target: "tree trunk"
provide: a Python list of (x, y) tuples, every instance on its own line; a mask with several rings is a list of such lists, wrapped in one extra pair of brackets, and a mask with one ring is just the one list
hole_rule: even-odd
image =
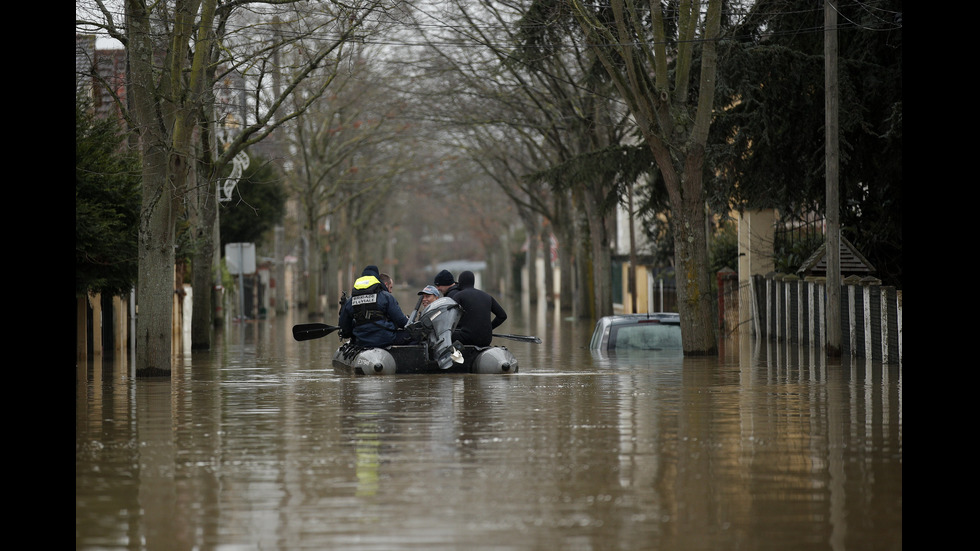
[(592, 260), (591, 281), (589, 288), (593, 297), (591, 317), (597, 318), (613, 314), (612, 286), (611, 281), (612, 275), (610, 241), (608, 226), (608, 216), (601, 210), (603, 190), (608, 188), (604, 185), (594, 184), (591, 196), (585, 201), (584, 208), (589, 228), (590, 255)]
[(538, 299), (537, 276), (537, 261), (538, 245), (540, 238), (540, 231), (537, 222), (536, 214), (529, 217), (534, 218), (533, 226), (528, 225), (528, 235), (526, 243), (525, 262), (527, 277), (527, 289), (524, 290), (529, 298), (530, 304), (536, 304)]
[[(192, 257), (192, 282), (193, 294), (191, 326), (191, 350), (210, 350), (215, 317), (213, 300), (215, 285), (220, 273), (217, 264), (220, 254), (214, 255), (219, 244), (218, 213), (217, 208), (219, 179), (215, 169), (215, 124), (210, 114), (215, 113), (215, 95), (205, 93), (199, 122), (200, 134), (194, 174), (196, 184), (190, 198), (189, 206), (191, 211), (190, 222), (194, 238)], [(215, 81), (216, 61), (216, 52), (212, 52), (212, 62), (207, 64), (206, 81), (210, 83)]]
[(213, 264), (215, 248), (214, 233), (216, 210), (216, 196), (209, 185), (202, 185), (199, 193), (209, 197), (198, 197), (198, 219), (195, 230), (197, 241), (192, 260), (192, 280), (193, 292), (191, 337), (193, 350), (210, 350), (213, 319), (212, 291), (215, 269)]
[(708, 271), (707, 245), (703, 221), (704, 217), (703, 202), (692, 201), (686, 201), (684, 212), (677, 218), (674, 230), (674, 237), (677, 291), (684, 353), (688, 355), (713, 355), (717, 353), (714, 319), (714, 303), (712, 299), (710, 277)]
[(173, 302), (175, 258), (174, 247), (174, 220), (176, 215), (168, 178), (154, 167), (167, 166), (167, 156), (161, 146), (144, 146), (143, 197), (139, 243), (139, 280), (137, 292), (136, 373), (137, 377), (169, 376), (171, 371)]
[(507, 228), (501, 237), (499, 244), (499, 253), (500, 257), (499, 261), (496, 265), (495, 271), (497, 280), (500, 284), (503, 290), (511, 297), (516, 296), (514, 292), (516, 288), (514, 283), (513, 270), (513, 258), (510, 245), (511, 241), (511, 228)]
[(149, 17), (145, 5), (139, 2), (126, 1), (127, 31), (130, 40), (128, 52), (131, 77), (127, 92), (131, 96), (135, 120), (139, 129), (142, 154), (142, 198), (138, 250), (137, 319), (135, 340), (137, 376), (169, 376), (171, 371), (172, 327), (175, 257), (174, 248), (174, 211), (173, 196), (170, 189), (167, 126), (162, 126), (157, 118), (156, 89), (153, 74), (154, 47), (151, 39)]
[[(544, 275), (544, 297), (547, 307), (554, 307), (555, 292), (554, 294), (554, 265), (552, 261), (552, 231), (547, 231), (541, 236), (542, 240)], [(552, 226), (546, 226), (547, 229)]]
[(321, 263), (320, 242), (317, 229), (315, 226), (309, 233), (309, 252), (307, 260), (308, 265), (307, 312), (310, 320), (317, 320), (321, 318), (323, 314), (320, 298), (321, 280), (322, 268)]
[(574, 251), (574, 259), (573, 266), (575, 277), (573, 287), (575, 294), (572, 309), (572, 316), (576, 319), (590, 319), (594, 318), (593, 305), (593, 292), (591, 272), (591, 239), (588, 226), (588, 216), (585, 210), (581, 191), (573, 191), (572, 203), (574, 208), (573, 219), (573, 239), (570, 246)]
[(605, 217), (590, 216), (589, 219), (592, 249), (592, 277), (594, 293), (594, 317), (597, 318), (613, 314), (612, 287), (612, 270), (611, 255), (605, 223)]
[(570, 311), (574, 311), (573, 305), (576, 299), (577, 289), (574, 284), (577, 279), (574, 272), (575, 267), (573, 261), (575, 253), (574, 245), (576, 241), (574, 237), (574, 222), (569, 219), (560, 226), (559, 241), (559, 262), (561, 278), (559, 295), (560, 299), (560, 309)]

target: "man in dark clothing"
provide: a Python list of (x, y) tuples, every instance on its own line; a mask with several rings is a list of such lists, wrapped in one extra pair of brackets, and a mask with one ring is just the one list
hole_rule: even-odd
[(440, 292), (442, 296), (451, 298), (458, 291), (458, 286), (454, 280), (452, 273), (447, 270), (442, 270), (435, 276), (433, 284)]
[(379, 272), (376, 266), (366, 266), (361, 276), (355, 282), (351, 297), (342, 306), (339, 316), (340, 335), (343, 339), (353, 337), (355, 345), (365, 347), (385, 347), (395, 344), (404, 344), (410, 340), (410, 335), (402, 330), (408, 321), (395, 298), (379, 279)]
[(471, 271), (465, 271), (460, 274), (458, 282), (458, 289), (452, 297), (462, 307), (462, 315), (453, 333), (453, 339), (465, 345), (489, 346), (492, 339), (492, 331), (504, 322), (507, 318), (506, 312), (492, 296), (485, 292), (474, 287), (475, 277)]

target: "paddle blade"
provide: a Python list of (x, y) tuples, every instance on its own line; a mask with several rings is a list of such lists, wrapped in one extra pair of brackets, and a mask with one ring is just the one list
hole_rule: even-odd
[(303, 341), (317, 339), (328, 335), (340, 329), (340, 326), (333, 326), (320, 323), (311, 323), (307, 324), (299, 324), (294, 326), (292, 330), (295, 341)]
[(510, 334), (501, 334), (493, 333), (492, 336), (498, 338), (502, 338), (520, 341), (523, 342), (529, 342), (538, 344), (543, 343), (541, 339), (535, 336), (516, 335)]

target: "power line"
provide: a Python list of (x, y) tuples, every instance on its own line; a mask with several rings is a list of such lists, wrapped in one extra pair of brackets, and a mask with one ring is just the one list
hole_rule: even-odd
[[(515, 47), (514, 43), (504, 40), (499, 42), (471, 40), (469, 30), (492, 36), (514, 29), (503, 24), (485, 24), (463, 25), (445, 22), (430, 14), (421, 12), (425, 16), (437, 22), (429, 23), (416, 21), (405, 23), (392, 19), (366, 18), (365, 23), (376, 28), (365, 28), (364, 35), (379, 32), (377, 27), (384, 26), (395, 35), (404, 32), (421, 30), (444, 31), (464, 36), (457, 39), (438, 38), (419, 41), (360, 36), (358, 42), (367, 45), (398, 47), (442, 47), (475, 48), (490, 46), (498, 48)], [(856, 0), (851, 4), (881, 22), (882, 26), (870, 26), (859, 23), (841, 13), (841, 6), (836, 10), (847, 23), (838, 25), (838, 30), (893, 31), (902, 29), (902, 12), (884, 9), (861, 0)], [(764, 18), (812, 13), (816, 15), (822, 13), (821, 7), (804, 10), (754, 12), (749, 9), (727, 11), (729, 17), (744, 18), (750, 14)], [(335, 41), (340, 39), (343, 33), (339, 31), (328, 37), (326, 32), (315, 38), (304, 31), (293, 31), (281, 26), (277, 28), (284, 40), (294, 40), (304, 36), (313, 41)], [(250, 40), (256, 41), (255, 29), (272, 25), (267, 20), (243, 25), (231, 33), (251, 31)], [(774, 36), (796, 33), (823, 33), (826, 29), (820, 24), (811, 27), (769, 35)], [(654, 45), (655, 41), (637, 41), (625, 43), (611, 42), (597, 45), (605, 47), (619, 47), (634, 44)], [(549, 43), (549, 48), (560, 49), (579, 47), (581, 43), (570, 42), (566, 43)], [(547, 25), (532, 25), (523, 25), (525, 29), (545, 29)], [(112, 12), (117, 21), (122, 19), (122, 12)], [(727, 36), (720, 39), (740, 39), (746, 36)], [(87, 27), (83, 23), (76, 19), (76, 26)], [(705, 39), (692, 39), (695, 44)], [(271, 40), (272, 32), (270, 27), (269, 35)], [(671, 39), (671, 45), (678, 42)], [(890, 21), (884, 16), (891, 16)]]

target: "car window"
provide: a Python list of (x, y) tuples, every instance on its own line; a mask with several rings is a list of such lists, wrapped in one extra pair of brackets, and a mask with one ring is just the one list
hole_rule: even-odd
[(590, 342), (590, 349), (599, 349), (601, 346), (601, 342), (603, 334), (601, 323), (598, 323), (594, 330), (593, 335)]
[(633, 349), (654, 350), (672, 348), (678, 348), (682, 347), (680, 325), (644, 323), (616, 326), (611, 328), (609, 339), (609, 349), (623, 349), (628, 348)]

